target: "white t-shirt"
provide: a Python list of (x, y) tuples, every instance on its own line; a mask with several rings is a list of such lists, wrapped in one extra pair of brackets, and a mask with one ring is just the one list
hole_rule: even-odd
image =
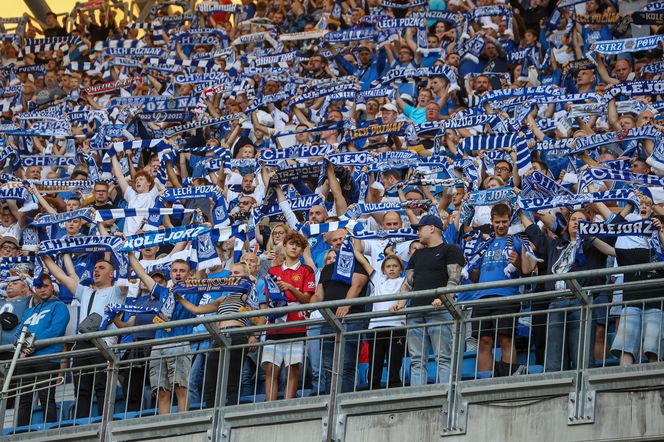
[[(378, 296), (399, 293), (404, 279), (403, 277), (393, 279), (389, 279), (381, 272), (375, 270), (371, 277), (371, 296)], [(373, 318), (370, 320), (369, 329), (380, 327), (395, 327), (404, 325), (404, 316), (387, 316), (389, 317)], [(373, 304), (372, 312), (377, 312), (388, 311), (394, 305), (398, 304), (398, 301), (391, 301), (377, 302)]]
[[(630, 235), (625, 236), (620, 236), (616, 239), (615, 248), (622, 249), (638, 249), (636, 248), (646, 249), (650, 248), (648, 238)], [(643, 219), (640, 214), (634, 213), (629, 213), (624, 217), (627, 222), (639, 221)]]
[[(78, 325), (90, 314), (97, 313), (103, 317), (105, 313), (104, 309), (106, 305), (116, 303), (121, 304), (125, 304), (125, 297), (117, 285), (102, 289), (98, 289), (78, 284), (74, 298), (80, 302), (80, 309)], [(103, 339), (109, 345), (117, 344), (117, 337), (105, 338)], [(111, 323), (107, 329), (116, 329), (115, 325)], [(91, 300), (93, 304), (90, 306)]]
[[(390, 239), (374, 239), (364, 240), (364, 255), (367, 256), (372, 267), (378, 272), (380, 271), (381, 265), (385, 257), (384, 252), (390, 241)], [(408, 253), (411, 241), (405, 241), (396, 244), (394, 250), (396, 255), (400, 257), (404, 261), (408, 261)]]
[[(129, 187), (125, 190), (124, 197), (128, 204), (128, 208), (136, 209), (137, 208), (149, 208), (153, 207), (158, 196), (159, 192), (157, 186), (153, 186), (151, 190), (147, 193), (138, 194), (133, 188)], [(123, 233), (126, 235), (133, 235), (141, 226), (145, 218), (146, 217), (135, 216), (137, 217), (126, 217)]]

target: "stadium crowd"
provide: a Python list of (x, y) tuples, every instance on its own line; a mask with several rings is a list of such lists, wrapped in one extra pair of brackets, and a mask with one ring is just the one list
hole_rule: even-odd
[[(24, 325), (39, 339), (218, 314), (220, 330), (244, 327), (251, 321), (222, 318), (237, 312), (467, 284), (647, 263), (664, 259), (664, 100), (664, 2), (652, 2), (631, 13), (621, 10), (631, 3), (606, 0), (448, 0), (342, 0), (243, 0), (239, 5), (216, 1), (156, 3), (143, 23), (129, 18), (116, 2), (89, 2), (63, 18), (50, 13), (43, 24), (27, 17), (1, 18), (0, 120), (0, 236), (1, 343), (13, 344)], [(347, 331), (372, 330), (347, 336), (341, 391), (353, 390), (359, 347), (369, 348), (370, 388), (379, 388), (386, 357), (388, 386), (400, 386), (403, 356), (410, 356), (410, 385), (427, 383), (428, 345), (436, 355), (439, 383), (448, 380), (453, 328), (436, 324), (453, 319), (439, 299), (418, 297), (406, 302), (375, 302), (370, 309), (384, 311), (433, 305), (432, 311), (345, 322)], [(257, 323), (301, 322), (262, 333), (232, 334), (232, 344), (262, 344), (259, 352), (231, 351), (226, 402), (236, 404), (246, 380), (262, 374), (267, 400), (296, 397), (305, 377), (314, 391), (329, 392), (335, 339), (304, 339), (334, 333), (329, 325), (302, 326), (302, 320), (322, 317), (317, 311), (259, 317)], [(174, 396), (181, 412), (191, 403), (214, 403), (219, 352), (190, 354), (217, 344), (205, 340), (188, 345), (156, 344), (124, 353), (126, 359), (150, 356), (151, 362), (132, 372), (133, 385), (124, 378), (129, 411), (140, 409), (144, 383), (152, 387), (160, 413), (169, 413)], [(624, 365), (661, 359), (663, 318), (658, 288), (636, 288), (596, 295), (595, 303), (642, 301), (622, 308), (594, 311), (594, 359), (613, 354)], [(574, 297), (532, 304), (529, 328), (537, 363), (552, 371), (577, 367), (581, 321), (559, 309), (581, 305)], [(525, 373), (518, 361), (513, 319), (476, 321), (477, 369), (503, 376)], [(74, 374), (78, 419), (90, 416), (94, 402), (101, 416), (106, 374)], [(533, 287), (524, 285), (459, 293), (458, 302), (564, 289), (562, 281)], [(105, 362), (100, 354), (21, 365), (22, 374)], [(185, 326), (124, 335), (123, 342), (188, 336), (206, 328)], [(473, 307), (472, 318), (517, 313), (527, 306), (520, 303)], [(33, 394), (23, 394), (17, 402), (19, 426), (29, 423)], [(57, 353), (72, 346), (25, 347), (21, 358)], [(53, 394), (39, 393), (47, 421), (56, 420)], [(659, 272), (625, 273), (624, 282), (663, 277)], [(334, 313), (341, 319), (365, 308), (341, 306)], [(604, 276), (578, 281), (583, 286), (606, 284)], [(615, 337), (608, 343), (606, 328), (619, 319)], [(503, 349), (494, 362), (495, 346)]]

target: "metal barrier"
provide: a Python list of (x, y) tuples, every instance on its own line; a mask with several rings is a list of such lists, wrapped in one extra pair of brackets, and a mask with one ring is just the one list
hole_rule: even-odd
[[(326, 396), (326, 423), (334, 422), (339, 413), (339, 398), (341, 394), (400, 388), (404, 390), (435, 384), (444, 389), (447, 403), (443, 434), (457, 434), (465, 430), (461, 392), (467, 382), (489, 382), (482, 379), (521, 375), (521, 379), (564, 371), (576, 373), (575, 398), (570, 424), (592, 421), (586, 402), (594, 397), (583, 380), (586, 370), (613, 365), (656, 361), (662, 357), (664, 298), (622, 303), (593, 302), (600, 294), (622, 289), (658, 285), (659, 279), (580, 288), (577, 278), (664, 268), (663, 262), (644, 265), (577, 272), (559, 276), (550, 275), (432, 290), (238, 313), (222, 319), (244, 318), (316, 309), (322, 313), (322, 319), (277, 324), (218, 329), (219, 315), (36, 341), (34, 347), (75, 341), (74, 350), (51, 355), (18, 359), (14, 376), (4, 370), (6, 388), (0, 406), (5, 435), (57, 430), (92, 425), (101, 440), (112, 440), (109, 424), (115, 420), (141, 418), (152, 415), (212, 409), (212, 440), (226, 440), (226, 414), (236, 406), (286, 398), (301, 402), (312, 396)], [(430, 296), (434, 294), (443, 297), (445, 308), (437, 311), (429, 307), (407, 308), (396, 313), (367, 312), (336, 319), (333, 312), (336, 307)], [(517, 285), (527, 286), (560, 279), (567, 281), (567, 289), (456, 303), (452, 293)], [(206, 333), (108, 346), (102, 338), (192, 324), (205, 324)], [(307, 326), (308, 336), (248, 343), (248, 335), (298, 326)], [(339, 426), (327, 424), (325, 440), (339, 440)], [(284, 355), (296, 368), (280, 367)], [(620, 319), (609, 311), (612, 307), (622, 309)], [(11, 396), (17, 396), (13, 408), (6, 406)], [(13, 350), (12, 346), (1, 346), (0, 352)], [(379, 320), (390, 321), (381, 328)], [(262, 364), (276, 359), (278, 364)]]

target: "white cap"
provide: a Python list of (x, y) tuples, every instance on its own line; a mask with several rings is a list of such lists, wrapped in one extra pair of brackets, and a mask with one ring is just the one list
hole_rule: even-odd
[[(389, 102), (387, 103), (382, 105), (381, 108), (382, 109), (395, 112), (398, 112), (398, 110), (396, 106), (393, 103)], [(412, 101), (412, 96), (411, 99)]]
[(405, 101), (410, 104), (414, 104), (414, 100), (412, 96), (404, 93), (405, 94), (401, 94), (400, 97), (403, 101)]

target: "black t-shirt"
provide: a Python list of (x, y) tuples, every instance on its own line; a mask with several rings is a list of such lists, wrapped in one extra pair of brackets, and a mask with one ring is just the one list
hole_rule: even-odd
[(105, 40), (109, 38), (109, 33), (115, 28), (111, 26), (99, 25), (91, 23), (88, 26), (89, 39), (93, 44), (99, 41)]
[[(414, 252), (409, 261), (407, 269), (414, 271), (413, 291), (432, 289), (446, 286), (448, 280), (447, 265), (453, 264), (464, 265), (464, 258), (462, 250), (456, 245), (443, 243), (435, 247), (419, 249)], [(413, 299), (412, 306), (423, 306), (431, 304), (435, 297), (429, 297)]]
[[(623, 248), (615, 247), (616, 259), (619, 266), (626, 266), (642, 264), (646, 264), (652, 262), (654, 252), (649, 248)], [(655, 285), (647, 288), (631, 288), (623, 289), (623, 301), (631, 301), (661, 297), (662, 295), (661, 287)], [(649, 279), (664, 278), (664, 273), (653, 271), (649, 272), (639, 271), (641, 272), (629, 273), (624, 274), (624, 283)], [(619, 214), (612, 219), (611, 223), (619, 223), (627, 221)], [(658, 308), (660, 303), (658, 301), (654, 303), (646, 304), (646, 308)], [(635, 307), (642, 307), (639, 303)]]
[[(334, 263), (326, 265), (322, 270), (318, 284), (322, 284), (324, 289), (324, 301), (340, 300), (345, 298), (350, 287), (351, 286), (341, 282), (332, 280), (332, 276), (334, 269)], [(368, 274), (356, 259), (355, 264), (354, 273), (368, 276)], [(364, 312), (364, 306), (352, 306), (349, 311), (349, 313), (359, 313)], [(365, 286), (360, 293), (360, 297), (365, 296), (366, 286)]]

